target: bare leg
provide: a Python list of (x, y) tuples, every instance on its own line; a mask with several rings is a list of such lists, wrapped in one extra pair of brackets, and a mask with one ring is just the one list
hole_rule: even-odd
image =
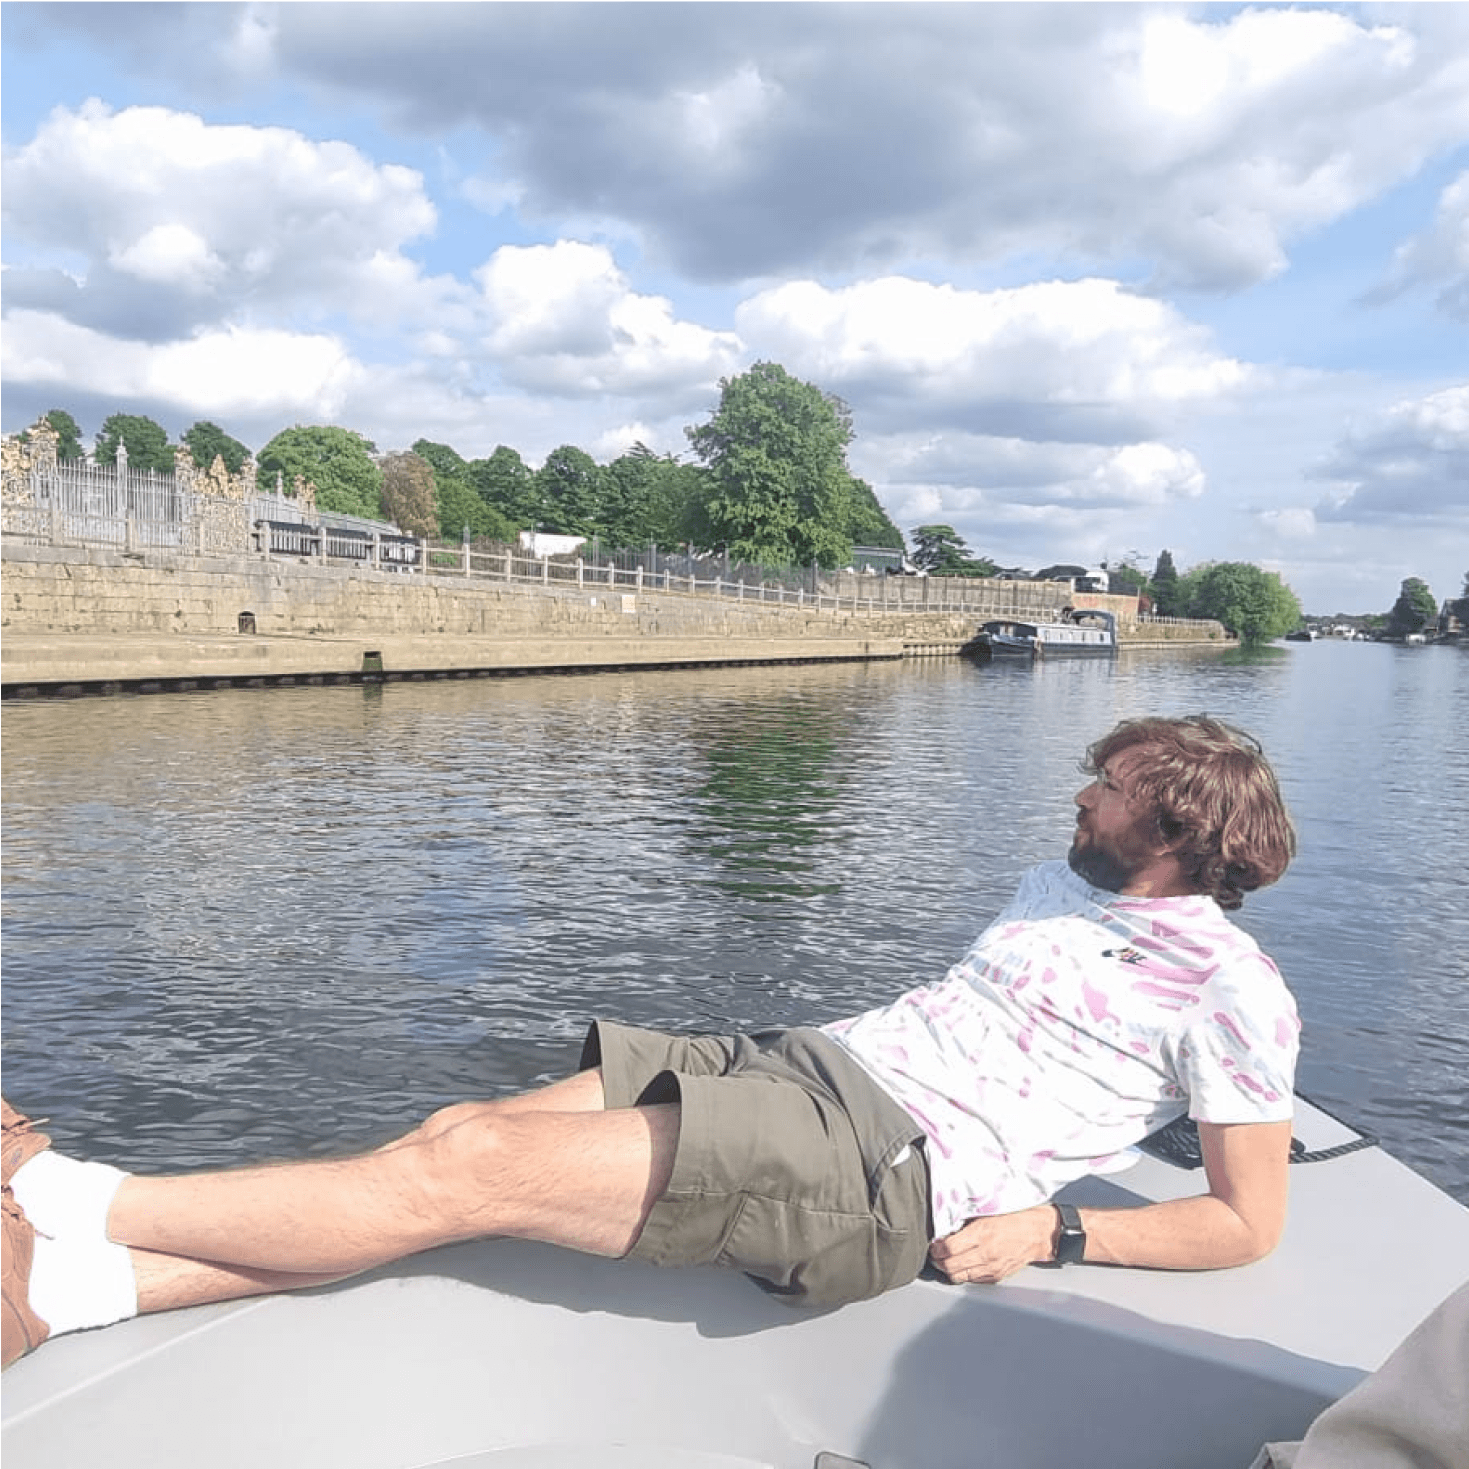
[(138, 1311), (142, 1314), (262, 1294), (275, 1293), (324, 1284), (343, 1277), (332, 1275), (260, 1271), (173, 1256), (143, 1250), (129, 1249), (137, 1287)]
[(253, 1271), (300, 1273), (338, 1278), (436, 1245), (493, 1234), (544, 1240), (596, 1254), (620, 1256), (630, 1248), (671, 1172), (679, 1121), (677, 1106), (604, 1110), (597, 1073), (586, 1073), (529, 1097), (494, 1103), (468, 1103), (447, 1109), (395, 1144), (358, 1158), (167, 1178), (129, 1177), (119, 1188), (107, 1220), (110, 1238), (140, 1250)]

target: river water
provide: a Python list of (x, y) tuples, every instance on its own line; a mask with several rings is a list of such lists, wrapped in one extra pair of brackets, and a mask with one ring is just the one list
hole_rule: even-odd
[(1300, 1090), (1382, 1137), (1392, 1151), (1469, 1204), (1469, 912), (1463, 886), (1469, 808), (1469, 657), (1453, 649), (1320, 642), (1244, 652), (1136, 650), (1110, 662), (978, 667), (957, 660), (502, 679), (13, 703), (4, 712), (4, 1090), (67, 1148), (145, 1171), (349, 1150), (385, 1140), (443, 1102), (514, 1090), (571, 1068), (589, 1014), (678, 1029), (733, 1029), (834, 1019), (940, 975), (1006, 899), (1027, 863), (1065, 854), (1084, 745), (1126, 715), (1207, 711), (1255, 731), (1276, 763), (1301, 834), (1301, 856), (1279, 885), (1248, 900), (1240, 919), (1281, 963), (1306, 1023)]

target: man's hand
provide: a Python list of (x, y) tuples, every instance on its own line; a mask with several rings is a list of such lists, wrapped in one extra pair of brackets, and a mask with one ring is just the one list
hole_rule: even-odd
[(952, 1234), (934, 1242), (929, 1252), (932, 1263), (954, 1283), (991, 1283), (1001, 1280), (1029, 1264), (1053, 1260), (1058, 1222), (1057, 1213), (1049, 1204), (1017, 1212), (973, 1219)]

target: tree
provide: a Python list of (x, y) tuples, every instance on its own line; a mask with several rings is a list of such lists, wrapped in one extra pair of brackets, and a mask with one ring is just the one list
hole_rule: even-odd
[(1116, 565), (1107, 567), (1110, 591), (1115, 594), (1145, 596), (1150, 594), (1149, 580), (1146, 573), (1130, 562), (1125, 561)]
[(537, 474), (537, 482), (543, 506), (540, 529), (556, 534), (589, 537), (599, 531), (602, 495), (602, 470), (588, 454), (575, 446), (563, 445), (552, 451)]
[(1402, 581), (1399, 596), (1388, 614), (1387, 631), (1389, 637), (1400, 638), (1423, 631), (1426, 626), (1437, 621), (1438, 605), (1432, 591), (1424, 581), (1414, 576)]
[(1457, 599), (1450, 601), (1449, 610), (1463, 628), (1469, 628), (1469, 572), (1466, 572), (1461, 596)]
[(421, 439), (412, 445), (413, 451), (432, 467), (438, 510), (439, 534), (445, 540), (459, 540), (467, 530), (470, 538), (487, 538), (505, 542), (514, 541), (517, 528), (504, 514), (487, 503), (479, 494), (471, 478), (472, 466), (449, 446)]
[[(56, 452), (58, 461), (78, 460), (83, 457), (79, 427), (70, 413), (61, 409), (50, 409), (43, 416), (57, 436)], [(22, 443), (29, 443), (30, 437), (28, 429), (18, 436)]]
[(1181, 617), (1182, 601), (1179, 586), (1179, 576), (1169, 550), (1165, 549), (1159, 553), (1151, 579), (1151, 593), (1156, 614), (1162, 617)]
[(171, 473), (174, 467), (175, 449), (169, 444), (167, 432), (151, 418), (136, 415), (112, 414), (105, 420), (96, 441), (95, 456), (98, 463), (116, 465), (119, 446), (125, 446), (129, 470)]
[(673, 454), (659, 456), (640, 442), (613, 461), (603, 470), (603, 515), (600, 531), (609, 546), (623, 548), (653, 543), (667, 545), (705, 538), (696, 531), (696, 516), (703, 499), (705, 472), (697, 465), (681, 463)]
[(196, 466), (205, 469), (209, 468), (217, 457), (222, 458), (229, 475), (238, 475), (250, 454), (249, 448), (209, 421), (198, 421), (181, 438)]
[(318, 508), (371, 519), (381, 518), (380, 490), (382, 474), (372, 457), (376, 447), (353, 431), (333, 426), (298, 426), (280, 432), (263, 448), (257, 461), (259, 482), (268, 489), (279, 473), (286, 493), (294, 493), (294, 482), (297, 475), (315, 485)]
[(851, 481), (851, 512), (848, 530), (853, 545), (874, 548), (888, 548), (902, 550), (905, 544), (902, 533), (883, 509), (870, 485), (864, 480), (854, 477)]
[(1186, 616), (1217, 619), (1234, 636), (1247, 645), (1257, 645), (1285, 635), (1300, 624), (1303, 615), (1297, 597), (1276, 573), (1268, 573), (1250, 563), (1220, 562), (1192, 569), (1180, 582), (1180, 590), (1186, 598)]
[(437, 535), (439, 528), (438, 506), (436, 497), (434, 471), (427, 460), (414, 452), (395, 452), (384, 455), (379, 464), (382, 474), (380, 496), (384, 516), (409, 534), (428, 539)]
[(501, 445), (486, 459), (473, 460), (469, 466), (470, 480), (483, 501), (520, 529), (534, 529), (542, 518), (544, 508), (538, 477), (514, 449)]
[(931, 524), (918, 527), (911, 532), (914, 548), (911, 559), (914, 565), (934, 576), (966, 577), (977, 578), (994, 576), (998, 569), (992, 560), (973, 557), (964, 541), (952, 527), (944, 524)]
[(720, 380), (721, 402), (706, 424), (685, 429), (692, 447), (707, 470), (707, 492), (699, 515), (701, 543), (707, 548), (724, 547), (736, 559), (782, 565), (815, 563), (831, 569), (850, 560), (853, 490), (844, 452), (853, 435), (849, 410), (840, 400), (796, 379), (776, 363), (760, 362), (739, 376)]

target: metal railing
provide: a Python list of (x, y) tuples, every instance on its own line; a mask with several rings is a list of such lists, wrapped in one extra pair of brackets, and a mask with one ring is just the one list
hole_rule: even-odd
[(116, 466), (76, 460), (34, 466), (17, 474), (5, 473), (1, 529), (6, 537), (30, 544), (107, 548), (126, 551), (173, 550), (185, 554), (237, 556), (251, 550), (268, 555), (310, 556), (331, 561), (366, 563), (400, 571), (420, 566), (424, 551), (418, 538), (403, 536), (395, 525), (322, 510), (309, 517), (295, 499), (267, 493), (219, 495), (188, 487), (176, 475), (130, 469), (122, 453)]
[(1066, 593), (1062, 591), (1037, 592), (1032, 589), (1049, 585), (949, 578), (918, 578), (822, 573), (811, 569), (738, 567), (739, 579), (729, 580), (722, 561), (636, 552), (591, 559), (581, 557), (535, 558), (508, 546), (438, 545), (427, 548), (425, 574), (435, 577), (478, 579), (584, 593), (602, 590), (609, 596), (650, 592), (716, 598), (742, 604), (824, 611), (955, 613), (988, 617), (1031, 616), (1060, 608)]
[(381, 530), (368, 531), (322, 523), (257, 519), (251, 527), (251, 549), (265, 556), (282, 556), (331, 562), (347, 562), (389, 571), (413, 571), (421, 569), (425, 548), (419, 538)]
[(47, 471), (33, 470), (19, 483), (7, 482), (3, 510), (3, 532), (31, 543), (114, 546), (129, 549), (189, 547), (189, 530), (197, 523), (193, 496), (179, 487), (173, 475), (127, 470), (125, 462), (118, 467), (65, 460)]

